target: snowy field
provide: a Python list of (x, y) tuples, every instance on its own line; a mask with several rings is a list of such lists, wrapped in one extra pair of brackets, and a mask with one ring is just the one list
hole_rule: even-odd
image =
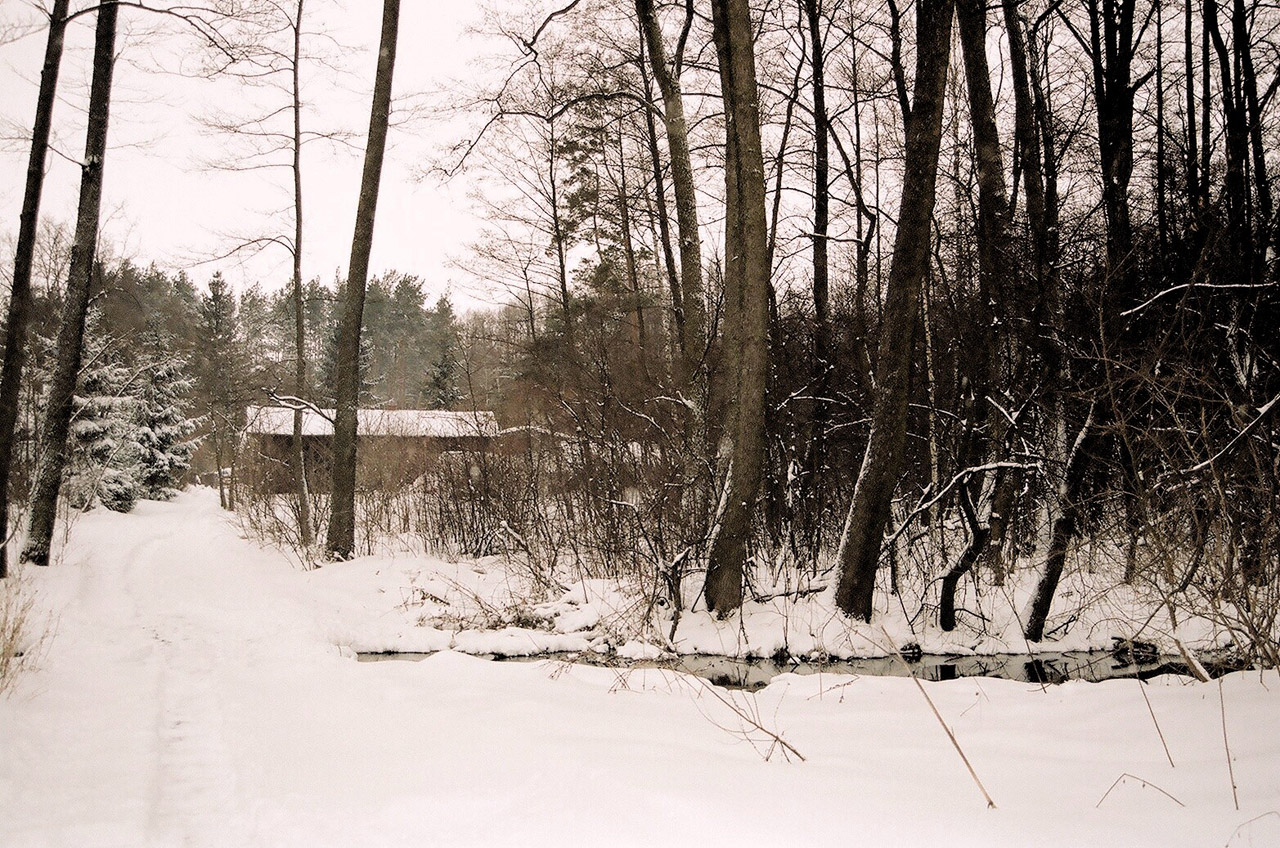
[[(1241, 672), (1209, 685), (1171, 677), (1043, 687), (988, 678), (922, 684), (997, 806), (988, 805), (915, 682), (905, 678), (783, 675), (757, 694), (729, 692), (673, 672), (485, 661), (455, 650), (526, 638), (529, 630), (485, 633), (478, 616), (451, 622), (447, 592), (499, 582), (500, 563), (438, 565), (434, 574), (373, 560), (301, 572), (281, 554), (244, 541), (209, 491), (196, 491), (170, 504), (142, 503), (132, 515), (97, 512), (78, 518), (61, 561), (24, 577), (48, 614), (42, 661), (0, 707), (0, 846), (308, 846), (491, 845), (1280, 846), (1280, 675)], [(577, 644), (601, 616), (583, 586), (580, 595), (548, 605), (542, 639)], [(452, 648), (421, 662), (358, 663), (352, 649), (406, 645), (412, 638)]]

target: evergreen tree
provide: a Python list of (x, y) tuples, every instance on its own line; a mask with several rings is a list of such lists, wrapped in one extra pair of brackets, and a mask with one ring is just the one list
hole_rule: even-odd
[(184, 413), (185, 400), (194, 385), (194, 380), (185, 374), (182, 360), (168, 359), (149, 369), (136, 406), (136, 440), (138, 455), (138, 483), (142, 497), (155, 500), (170, 500), (180, 487), (182, 474), (190, 467), (190, 460), (197, 442), (189, 438), (195, 429), (196, 423)]
[[(234, 486), (224, 485), (233, 481), (238, 458), (238, 441), (246, 407), (254, 397), (255, 375), (241, 326), (236, 300), (227, 283), (218, 273), (209, 281), (209, 293), (202, 299), (200, 311), (200, 332), (204, 341), (195, 358), (196, 385), (199, 407), (204, 418), (204, 430), (209, 437), (219, 478), (220, 503), (226, 508), (234, 509)], [(230, 474), (231, 480), (224, 479), (224, 471)]]
[(426, 407), (436, 409), (451, 409), (463, 396), (459, 386), (460, 365), (457, 353), (460, 347), (458, 323), (455, 312), (447, 295), (442, 295), (427, 315), (424, 350), (429, 357), (426, 369), (428, 379), (425, 388)]
[(66, 493), (72, 508), (87, 509), (99, 503), (114, 511), (125, 512), (132, 510), (139, 496), (139, 453), (135, 416), (138, 400), (131, 393), (133, 379), (128, 368), (123, 365), (102, 339), (91, 341), (92, 357), (81, 375), (81, 387), (73, 398), (73, 416), (70, 429), (71, 446)]

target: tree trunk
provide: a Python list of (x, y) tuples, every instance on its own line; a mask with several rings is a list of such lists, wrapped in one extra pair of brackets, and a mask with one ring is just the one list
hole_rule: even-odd
[(705, 404), (703, 381), (700, 377), (707, 345), (707, 332), (702, 269), (700, 228), (695, 184), (691, 162), (687, 125), (679, 76), (683, 38), (677, 50), (675, 70), (669, 67), (666, 49), (652, 0), (634, 0), (644, 35), (651, 66), (663, 100), (663, 115), (671, 166), (671, 176), (676, 206), (680, 261), (680, 304), (683, 311), (679, 325), (684, 328), (680, 343), (683, 356), (679, 382), (691, 388), (698, 404)]
[[(645, 107), (643, 111), (645, 119), (647, 142), (654, 183), (652, 217), (656, 220), (659, 236), (655, 240), (660, 246), (671, 298), (675, 345), (674, 358), (680, 364), (676, 367), (682, 371), (686, 360), (684, 347), (686, 336), (683, 294), (671, 236), (671, 229), (664, 175), (653, 108)], [(646, 60), (642, 56), (638, 62), (646, 94), (646, 104), (651, 103), (653, 97)]]
[(840, 574), (835, 602), (844, 613), (869, 621), (872, 615), (875, 580), (885, 526), (888, 522), (893, 491), (902, 469), (913, 341), (921, 287), (930, 264), (930, 227), (934, 206), (944, 98), (954, 6), (953, 0), (919, 0), (917, 8), (917, 54), (913, 104), (908, 118), (904, 180), (877, 365), (878, 385), (874, 402), (870, 435), (838, 552)]
[(974, 566), (989, 542), (995, 522), (990, 520), (987, 524), (980, 524), (966, 492), (962, 491), (960, 495), (961, 506), (971, 534), (970, 541), (954, 566), (945, 573), (941, 581), (939, 599), (939, 626), (945, 633), (955, 629), (956, 623), (955, 595), (960, 581)]
[(55, 0), (51, 16), (33, 129), (8, 308), (3, 366), (0, 376), (0, 579), (8, 574), (8, 545), (10, 533), (9, 493), (16, 424), (19, 411), (21, 384), (27, 356), (26, 340), (31, 302), (31, 275), (55, 97), (63, 49), (69, 0)]
[[(957, 21), (963, 54), (979, 186), (979, 305), (976, 311), (980, 341), (975, 356), (973, 395), (976, 405), (986, 405), (987, 396), (1001, 380), (997, 351), (1003, 348), (996, 327), (1023, 326), (1022, 316), (994, 315), (993, 303), (1009, 308), (1014, 301), (1008, 294), (1013, 276), (1010, 257), (1012, 224), (997, 128), (986, 49), (986, 15), (981, 0), (957, 0)], [(992, 509), (986, 525), (980, 525), (967, 491), (960, 495), (972, 533), (970, 544), (940, 585), (940, 625), (945, 631), (954, 628), (954, 595), (960, 578), (976, 564), (988, 545), (998, 550), (1002, 543), (1019, 476), (1002, 469), (994, 472)], [(987, 419), (986, 455), (992, 459), (1003, 459), (1008, 425), (1003, 413), (990, 404)], [(1035, 214), (1043, 217), (1043, 193), (1028, 192), (1028, 208), (1035, 207)], [(1029, 106), (1029, 86), (1024, 78), (1024, 107)], [(980, 493), (984, 483), (980, 476), (970, 488)], [(966, 417), (975, 423), (981, 413), (977, 407)], [(1017, 382), (1005, 374), (1005, 386)], [(1032, 168), (1039, 178), (1037, 162)]]
[(644, 299), (638, 270), (635, 247), (633, 239), (626, 168), (626, 154), (621, 122), (619, 122), (618, 133), (619, 179), (617, 198), (619, 221), (628, 285), (630, 289), (634, 314), (633, 341), (641, 374), (649, 380), (646, 330), (644, 318)]
[(1041, 641), (1054, 596), (1064, 570), (1067, 550), (1077, 531), (1082, 504), (1085, 478), (1099, 433), (1094, 420), (1094, 411), (1092, 407), (1079, 431), (1064, 468), (1064, 478), (1058, 493), (1058, 513), (1052, 522), (1049, 545), (1046, 554), (1045, 566), (1038, 583), (1024, 627), (1024, 637), (1031, 642)]
[[(980, 0), (957, 0), (957, 20), (965, 67), (969, 107), (976, 155), (979, 196), (979, 275), (977, 320), (980, 324), (980, 350), (974, 352), (980, 357), (975, 369), (975, 396), (979, 404), (984, 404), (986, 396), (998, 379), (996, 320), (992, 307), (997, 304), (1008, 306), (1007, 288), (1012, 277), (1009, 259), (1011, 221), (1004, 168), (996, 123), (986, 51), (986, 29), (985, 8)], [(993, 412), (991, 419), (993, 434), (1002, 430), (1003, 416)], [(992, 435), (992, 444), (999, 444), (1003, 437)], [(1000, 316), (1006, 326), (1008, 316)]]
[[(302, 272), (303, 240), (303, 209), (301, 147), (302, 143), (300, 69), (303, 15), (305, 0), (297, 0), (292, 61), (292, 104), (293, 120), (292, 163), (295, 221), (293, 257), (292, 297), (295, 323), (294, 330), (295, 362), (293, 394), (299, 402), (308, 396), (305, 322)], [(294, 480), (299, 530), (299, 541), (304, 550), (309, 550), (312, 544), (310, 505), (302, 434), (303, 414), (301, 408), (296, 408), (293, 417), (292, 449), (290, 454), (291, 470)]]
[(1187, 198), (1193, 213), (1193, 223), (1198, 218), (1200, 193), (1199, 162), (1197, 146), (1195, 76), (1193, 28), (1193, 0), (1184, 0), (1184, 65), (1186, 116), (1185, 159)]
[(808, 452), (807, 468), (816, 498), (814, 522), (816, 528), (821, 526), (824, 487), (820, 478), (825, 462), (825, 449), (831, 369), (831, 330), (829, 312), (829, 192), (830, 188), (828, 139), (829, 123), (825, 102), (824, 47), (820, 26), (819, 0), (802, 0), (811, 52), (814, 135), (814, 163), (813, 186), (814, 195), (813, 242), (813, 297), (815, 312), (814, 357), (815, 361), (814, 400), (812, 416), (812, 435)]
[(360, 379), (360, 341), (365, 294), (382, 166), (388, 129), (400, 5), (399, 0), (384, 0), (381, 35), (368, 137), (342, 313), (337, 332), (335, 379), (335, 407), (331, 516), (326, 544), (329, 559), (347, 560), (353, 555), (355, 528), (354, 504), (357, 454), (357, 414)]
[(105, 160), (118, 5), (110, 3), (98, 7), (85, 153), (83, 162), (75, 238), (57, 347), (57, 357), (48, 393), (42, 432), (43, 455), (32, 496), (30, 531), (22, 556), (23, 560), (40, 565), (48, 565), (59, 491), (66, 460), (67, 441), (77, 377), (80, 367), (86, 315), (95, 260)]
[(1246, 112), (1252, 158), (1253, 180), (1259, 224), (1255, 238), (1255, 255), (1254, 282), (1260, 282), (1264, 279), (1267, 260), (1267, 249), (1270, 238), (1270, 225), (1273, 212), (1271, 189), (1268, 174), (1267, 158), (1268, 146), (1263, 137), (1265, 117), (1259, 97), (1256, 74), (1253, 61), (1249, 15), (1243, 0), (1232, 0), (1233, 47), (1239, 62), (1238, 71), (1241, 93), (1243, 97), (1242, 110)]
[(734, 400), (725, 431), (731, 435), (728, 470), (710, 551), (705, 591), (708, 608), (722, 617), (741, 607), (751, 518), (757, 497), (764, 455), (764, 400), (767, 365), (768, 299), (769, 277), (763, 165), (755, 69), (753, 33), (747, 0), (713, 0), (713, 25), (726, 117), (726, 262), (725, 285), (726, 367), (723, 374)]
[(1102, 186), (1102, 199), (1107, 225), (1107, 270), (1109, 284), (1117, 294), (1116, 303), (1130, 305), (1135, 295), (1136, 275), (1131, 255), (1133, 244), (1128, 193), (1133, 169), (1133, 121), (1135, 89), (1131, 81), (1131, 69), (1137, 46), (1135, 35), (1136, 0), (1107, 0), (1103, 9), (1097, 0), (1090, 0), (1087, 6), (1090, 26), (1090, 55), (1092, 62)]

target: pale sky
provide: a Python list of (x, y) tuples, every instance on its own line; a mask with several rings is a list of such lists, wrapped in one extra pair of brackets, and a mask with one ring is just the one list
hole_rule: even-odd
[[(293, 228), (287, 216), (271, 226), (263, 214), (290, 204), (288, 171), (233, 173), (211, 171), (202, 164), (225, 150), (228, 143), (201, 130), (196, 119), (217, 109), (234, 109), (248, 95), (231, 84), (187, 79), (172, 73), (191, 60), (169, 46), (180, 43), (189, 51), (191, 42), (146, 33), (156, 22), (137, 10), (123, 9), (103, 206), (103, 240), (114, 253), (174, 270), (185, 268), (202, 285), (217, 267), (237, 288), (256, 280), (268, 291), (288, 283), (290, 256), (278, 247), (246, 261), (198, 264), (199, 259), (225, 251), (234, 242), (229, 233), (248, 235)], [(353, 50), (342, 62), (351, 70), (343, 79), (325, 81), (319, 68), (309, 73), (311, 110), (304, 114), (304, 127), (354, 130), (353, 149), (313, 144), (304, 157), (305, 222), (304, 275), (329, 282), (345, 271), (352, 233), (380, 23), (380, 2), (313, 0), (307, 14)], [(469, 212), (466, 184), (419, 177), (425, 162), (445, 142), (465, 133), (465, 126), (418, 121), (392, 128), (377, 216), (371, 273), (393, 269), (422, 276), (431, 299), (448, 290), (462, 308), (484, 300), (470, 279), (450, 262), (465, 261), (467, 243), (476, 237), (478, 224)], [(478, 3), (407, 1), (402, 7), (394, 92), (402, 108), (422, 102), (421, 92), (450, 90), (450, 80), (467, 78), (475, 56), (496, 46), (465, 32), (479, 15)], [(10, 246), (17, 229), (36, 90), (45, 41), (44, 30), (0, 45), (0, 239)], [(70, 158), (82, 155), (93, 24), (90, 16), (69, 30), (54, 131), (56, 148)], [(78, 167), (60, 155), (51, 155), (41, 217), (73, 226), (79, 178)], [(30, 2), (0, 0), (0, 27), (34, 19)], [(1, 275), (11, 274), (11, 248), (6, 247)]]

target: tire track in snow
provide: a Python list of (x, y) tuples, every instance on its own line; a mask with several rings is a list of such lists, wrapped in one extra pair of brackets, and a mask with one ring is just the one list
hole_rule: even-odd
[(163, 626), (163, 666), (159, 692), (157, 786), (153, 806), (152, 830), (159, 844), (193, 846), (238, 846), (250, 844), (243, 807), (237, 788), (236, 768), (223, 733), (223, 712), (218, 690), (220, 656), (197, 627), (185, 619), (175, 619)]
[(236, 646), (218, 631), (216, 614), (188, 615), (191, 604), (197, 604), (209, 581), (218, 579), (208, 560), (210, 549), (204, 526), (175, 530), (160, 523), (155, 534), (132, 547), (121, 565), (128, 594), (139, 601), (139, 618), (159, 646), (160, 664), (157, 689), (155, 782), (150, 807), (150, 842), (155, 845), (210, 846), (245, 846), (255, 843), (238, 786), (236, 766), (223, 731), (224, 714), (219, 682)]

